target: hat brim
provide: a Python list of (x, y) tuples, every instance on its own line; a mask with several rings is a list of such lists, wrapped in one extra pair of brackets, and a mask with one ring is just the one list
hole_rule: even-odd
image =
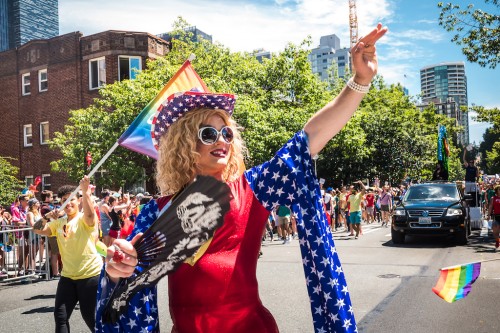
[(166, 134), (171, 125), (188, 112), (193, 110), (205, 108), (225, 110), (230, 117), (234, 111), (235, 101), (235, 96), (232, 94), (224, 94), (189, 91), (170, 95), (167, 99), (159, 108), (152, 121), (151, 134), (154, 146), (158, 150), (160, 137)]

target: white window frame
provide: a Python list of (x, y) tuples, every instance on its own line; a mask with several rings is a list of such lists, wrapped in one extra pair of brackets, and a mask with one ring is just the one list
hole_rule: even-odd
[(50, 190), (51, 184), (49, 183), (48, 185), (46, 182), (46, 178), (52, 176), (49, 174), (42, 174), (41, 179), (42, 177), (42, 184), (41, 182), (42, 187), (42, 191), (45, 190)]
[[(101, 57), (97, 58), (91, 59), (89, 61), (89, 90), (94, 90), (98, 89), (102, 87), (106, 84), (106, 66), (105, 57)], [(97, 81), (98, 83), (96, 87), (92, 86), (92, 63), (95, 63), (93, 62), (97, 62)], [(104, 64), (104, 78), (101, 78), (100, 66), (99, 66), (102, 61)]]
[(138, 70), (141, 71), (142, 71), (142, 57), (138, 56), (133, 56), (122, 55), (118, 56), (118, 81), (121, 81), (121, 71), (120, 60), (125, 58), (128, 59), (128, 64), (129, 68), (128, 71), (129, 76), (129, 80), (132, 80), (136, 78), (132, 78), (132, 70), (130, 65), (130, 61), (133, 59), (135, 59), (139, 60), (139, 66)]
[[(41, 122), (40, 125), (40, 143), (41, 145), (45, 145), (48, 144), (49, 137), (50, 131), (49, 122), (47, 121), (45, 122)], [(47, 139), (46, 137), (44, 141), (43, 138), (44, 140), (43, 133), (43, 125), (45, 125), (46, 124), (48, 128)]]
[(26, 187), (28, 187), (34, 183), (34, 179), (33, 175), (28, 175), (30, 176), (25, 176), (25, 183)]
[[(22, 95), (24, 96), (31, 95), (30, 82), (31, 82), (30, 77), (30, 73), (24, 73), (26, 74), (22, 74)], [(25, 83), (25, 78), (27, 77), (28, 79), (28, 83)], [(28, 91), (26, 91), (26, 89), (27, 87)]]
[[(23, 125), (23, 139), (24, 147), (32, 147), (33, 145), (33, 129), (31, 124), (25, 124), (27, 125)], [(31, 130), (31, 134), (28, 135), (27, 132), (27, 128), (30, 128)], [(31, 143), (28, 143), (28, 137), (32, 138), (31, 139)]]
[[(38, 71), (38, 72), (39, 92), (44, 92), (48, 90), (48, 78), (47, 69), (43, 69)], [(42, 89), (42, 83), (46, 83), (47, 84), (45, 89)], [(45, 74), (45, 80), (42, 80), (42, 74)]]

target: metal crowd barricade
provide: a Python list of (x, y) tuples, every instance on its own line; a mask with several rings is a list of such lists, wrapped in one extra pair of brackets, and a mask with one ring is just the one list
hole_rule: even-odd
[(41, 279), (50, 280), (49, 252), (48, 251), (48, 241), (46, 236), (41, 236), (34, 233), (32, 228), (17, 228), (10, 226), (2, 226), (2, 230), (0, 230), (0, 247), (2, 258), (0, 258), (0, 282), (8, 282), (27, 279)]

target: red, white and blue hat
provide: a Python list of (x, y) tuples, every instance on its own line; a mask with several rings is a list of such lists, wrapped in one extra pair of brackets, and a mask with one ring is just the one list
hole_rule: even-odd
[(171, 94), (164, 103), (159, 108), (152, 121), (151, 136), (155, 147), (158, 151), (160, 137), (167, 133), (170, 126), (183, 116), (186, 113), (192, 110), (204, 108), (219, 109), (226, 111), (231, 116), (233, 112), (235, 103), (235, 96), (232, 94), (224, 94), (190, 91)]

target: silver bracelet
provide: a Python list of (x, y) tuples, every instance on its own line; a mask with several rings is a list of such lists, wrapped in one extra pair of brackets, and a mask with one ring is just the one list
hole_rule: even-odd
[(348, 87), (352, 90), (358, 93), (362, 93), (364, 94), (368, 93), (370, 88), (371, 84), (365, 85), (361, 85), (355, 82), (353, 78), (351, 77), (347, 82), (347, 87)]

